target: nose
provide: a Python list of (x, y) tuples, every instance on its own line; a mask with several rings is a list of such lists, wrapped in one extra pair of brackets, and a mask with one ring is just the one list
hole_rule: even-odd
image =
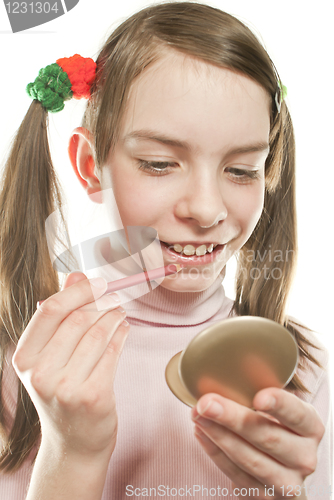
[(176, 206), (176, 215), (180, 218), (192, 221), (203, 228), (211, 228), (227, 218), (228, 212), (227, 208), (224, 202), (223, 187), (217, 176), (205, 169), (197, 175), (192, 175), (186, 184), (183, 188), (183, 192)]

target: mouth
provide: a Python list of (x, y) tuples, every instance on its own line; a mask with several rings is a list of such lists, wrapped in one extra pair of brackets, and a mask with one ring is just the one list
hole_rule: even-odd
[(167, 258), (167, 260), (185, 265), (201, 265), (211, 263), (217, 260), (224, 248), (226, 244), (210, 243), (205, 243), (203, 244), (199, 243), (175, 244), (164, 242), (160, 240), (161, 246), (163, 253)]

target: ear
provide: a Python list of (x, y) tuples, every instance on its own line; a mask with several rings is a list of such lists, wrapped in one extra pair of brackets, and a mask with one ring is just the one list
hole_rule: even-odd
[(94, 148), (93, 143), (93, 136), (88, 130), (82, 127), (78, 127), (73, 131), (69, 142), (68, 151), (70, 160), (75, 173), (81, 184), (87, 193), (91, 200), (97, 203), (102, 203), (102, 190), (99, 178), (95, 174)]

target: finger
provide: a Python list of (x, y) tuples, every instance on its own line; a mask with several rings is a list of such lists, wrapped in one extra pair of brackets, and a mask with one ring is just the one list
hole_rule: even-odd
[(199, 427), (195, 425), (194, 432), (198, 441), (204, 450), (220, 470), (222, 470), (225, 474), (228, 477), (241, 488), (258, 488), (259, 494), (255, 489), (254, 496), (264, 495), (264, 489), (263, 484), (244, 471), (233, 462), (230, 459)]
[(50, 374), (60, 370), (67, 365), (78, 345), (87, 333), (87, 331), (95, 325), (103, 315), (109, 311), (119, 307), (120, 299), (116, 293), (105, 295), (98, 300), (101, 306), (103, 300), (103, 310), (93, 312), (90, 304), (84, 306), (74, 311), (62, 322), (57, 330), (46, 345), (41, 352), (36, 355), (36, 362), (40, 365), (39, 367), (42, 371), (45, 366)]
[(64, 370), (67, 375), (71, 373), (71, 379), (74, 385), (79, 385), (86, 381), (91, 374), (97, 364), (104, 353), (111, 339), (124, 319), (126, 314), (124, 310), (116, 309), (105, 314), (85, 333), (68, 362)]
[[(85, 273), (77, 272), (73, 272), (69, 274), (68, 274), (64, 282), (64, 285), (62, 286), (62, 290), (71, 286), (74, 284), (88, 278), (83, 274)], [(37, 302), (37, 308), (41, 307), (39, 306), (47, 299), (42, 299)]]
[(282, 485), (287, 484), (295, 485), (301, 483), (301, 478), (298, 472), (288, 468), (278, 462), (256, 448), (236, 434), (222, 426), (208, 419), (200, 417), (195, 422), (210, 440), (212, 440), (221, 451), (239, 468), (262, 484), (270, 484), (278, 488)]
[(116, 330), (92, 373), (86, 382), (93, 389), (99, 386), (106, 394), (113, 391), (113, 383), (119, 360), (121, 354), (130, 329), (129, 323), (124, 320)]
[(73, 311), (83, 306), (92, 302), (103, 295), (107, 288), (107, 283), (103, 278), (99, 278), (99, 281), (87, 280), (83, 280), (53, 295), (43, 302), (33, 316), (27, 327), (20, 338), (13, 360), (16, 365), (19, 363), (23, 365), (32, 357), (39, 353), (51, 338), (63, 320)]
[[(63, 290), (74, 284), (87, 278), (84, 273), (80, 272), (70, 272), (72, 273), (68, 274), (66, 278), (62, 287), (62, 291)], [(46, 299), (42, 299), (44, 300), (39, 300), (37, 303), (37, 307), (38, 309), (41, 305)]]
[(253, 401), (254, 409), (264, 411), (275, 417), (280, 423), (292, 431), (301, 436), (308, 437), (315, 437), (319, 443), (324, 433), (324, 426), (317, 412), (313, 406), (304, 402), (294, 395), (287, 391), (275, 388), (269, 388), (258, 392)]
[(65, 282), (64, 280), (63, 290), (79, 282), (87, 279), (87, 277), (85, 274), (78, 271), (74, 271), (74, 272), (68, 274), (66, 277)]
[(63, 289), (67, 288), (80, 281), (87, 279), (86, 275), (84, 273), (78, 272), (72, 272), (68, 274), (64, 282), (64, 284), (62, 288)]
[(262, 414), (237, 403), (215, 394), (203, 396), (192, 411), (193, 418), (197, 421), (200, 415), (215, 422), (239, 436), (253, 447), (273, 458), (286, 467), (300, 469), (305, 475), (310, 473), (310, 469), (314, 468), (314, 460), (316, 456), (316, 442), (298, 435)]

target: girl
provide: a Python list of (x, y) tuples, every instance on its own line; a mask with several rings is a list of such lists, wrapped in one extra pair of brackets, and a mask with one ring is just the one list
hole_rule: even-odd
[[(328, 381), (326, 371), (327, 355), (311, 332), (291, 320), (284, 311), (295, 265), (294, 137), (290, 115), (283, 98), (282, 85), (271, 59), (254, 35), (239, 20), (217, 9), (196, 3), (164, 3), (144, 9), (121, 24), (108, 39), (100, 54), (82, 126), (74, 130), (68, 149), (76, 177), (91, 198), (112, 189), (123, 226), (149, 226), (158, 231), (164, 263), (181, 262), (184, 267), (179, 274), (165, 278), (160, 286), (119, 308), (118, 294), (101, 297), (107, 288), (104, 279), (88, 280), (83, 273), (70, 273), (61, 292), (57, 274), (51, 264), (45, 235), (45, 221), (61, 203), (60, 192), (49, 154), (46, 132), (47, 110), (60, 110), (64, 96), (57, 86), (63, 71), (49, 79), (46, 94), (33, 85), (29, 90), (35, 98), (21, 126), (4, 171), (1, 199), (1, 264), (2, 444), (0, 493), (6, 498), (35, 500), (41, 498), (117, 499), (148, 496), (258, 498), (330, 498), (330, 417)], [(233, 314), (261, 316), (285, 325), (295, 337), (300, 350), (300, 367), (286, 390), (271, 388), (258, 392), (251, 410), (216, 394), (205, 394), (191, 412), (171, 394), (164, 380), (165, 365), (202, 329)], [(227, 261), (234, 254), (238, 255), (235, 302), (226, 298), (221, 284)], [(274, 250), (288, 257), (279, 260), (271, 258)], [(49, 297), (36, 312), (36, 300)]]

